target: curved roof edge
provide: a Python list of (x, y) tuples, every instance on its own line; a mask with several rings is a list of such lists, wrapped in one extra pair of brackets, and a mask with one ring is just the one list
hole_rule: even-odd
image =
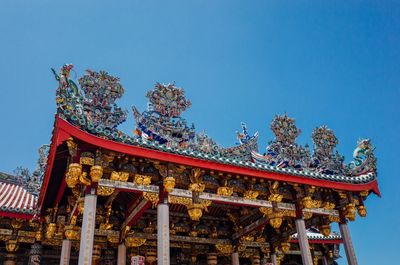
[[(377, 180), (375, 174), (369, 174), (357, 177), (335, 176), (315, 173), (301, 172), (295, 170), (282, 168), (276, 168), (269, 166), (264, 166), (249, 162), (235, 161), (231, 159), (215, 158), (206, 154), (178, 150), (151, 142), (147, 142), (140, 140), (127, 143), (113, 141), (99, 137), (82, 130), (56, 115), (52, 141), (49, 156), (48, 165), (45, 176), (40, 197), (43, 196), (48, 184), (55, 153), (57, 146), (63, 142), (69, 137), (73, 137), (87, 143), (116, 152), (174, 163), (179, 163), (184, 165), (212, 170), (221, 171), (233, 174), (244, 175), (259, 178), (275, 180), (321, 187), (359, 192), (364, 191), (371, 191), (380, 196)], [(42, 202), (41, 197), (38, 202)]]

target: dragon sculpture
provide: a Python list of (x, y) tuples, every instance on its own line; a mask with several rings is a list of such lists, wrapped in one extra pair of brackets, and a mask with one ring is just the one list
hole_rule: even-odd
[(370, 139), (360, 139), (353, 153), (353, 157), (354, 161), (350, 162), (350, 163), (347, 167), (347, 174), (352, 176), (365, 174), (372, 172), (376, 172), (376, 158), (373, 152), (374, 150), (372, 145)]

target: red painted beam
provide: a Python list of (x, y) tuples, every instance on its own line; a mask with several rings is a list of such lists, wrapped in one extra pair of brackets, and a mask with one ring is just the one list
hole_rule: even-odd
[(0, 211), (0, 217), (6, 217), (16, 219), (25, 219), (30, 220), (34, 218), (34, 215), (32, 214), (20, 213), (8, 212)]
[[(310, 178), (299, 176), (289, 175), (281, 173), (269, 172), (232, 165), (222, 164), (217, 162), (204, 160), (165, 152), (121, 143), (105, 139), (95, 136), (83, 131), (64, 120), (56, 116), (56, 125), (60, 131), (70, 135), (87, 143), (113, 151), (119, 152), (130, 155), (136, 156), (168, 162), (181, 164), (193, 167), (197, 167), (217, 171), (221, 171), (233, 174), (249, 176), (258, 178), (282, 181), (287, 182), (303, 184), (328, 188), (352, 191), (360, 191), (371, 190), (380, 196), (378, 185), (376, 180), (363, 184), (358, 184), (344, 183)], [(55, 133), (59, 133), (57, 129)]]

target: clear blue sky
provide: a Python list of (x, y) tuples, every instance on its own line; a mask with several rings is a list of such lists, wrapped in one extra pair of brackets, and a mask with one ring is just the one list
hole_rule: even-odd
[[(88, 68), (107, 71), (120, 77), (127, 92), (119, 104), (128, 108), (134, 105), (143, 110), (146, 106), (145, 93), (156, 81), (165, 82), (176, 81), (178, 86), (184, 87), (194, 106), (184, 116), (200, 130), (204, 129), (221, 144), (226, 146), (235, 143), (235, 131), (239, 129), (241, 120), (247, 122), (250, 131), (258, 130), (260, 134), (260, 150), (272, 136), (268, 125), (274, 115), (286, 112), (295, 119), (302, 132), (298, 142), (311, 144), (311, 131), (316, 126), (325, 124), (334, 130), (340, 141), (339, 150), (349, 160), (358, 137), (370, 137), (375, 145), (379, 164), (379, 182), (383, 198), (372, 196), (367, 200), (368, 216), (351, 224), (351, 231), (360, 265), (388, 264), (398, 258), (398, 241), (400, 237), (399, 212), (399, 124), (400, 76), (399, 72), (400, 52), (400, 3), (395, 1), (236, 1), (232, 0), (202, 1), (19, 1), (1, 1), (0, 8), (0, 113), (1, 117), (0, 144), (1, 155), (0, 170), (10, 172), (20, 164), (33, 170), (39, 145), (49, 142), (55, 110), (55, 90), (57, 85), (50, 71), (50, 67), (58, 68), (65, 63), (73, 63), (79, 77)], [(131, 117), (120, 129), (131, 133), (135, 126)], [(345, 258), (339, 264), (346, 264)]]

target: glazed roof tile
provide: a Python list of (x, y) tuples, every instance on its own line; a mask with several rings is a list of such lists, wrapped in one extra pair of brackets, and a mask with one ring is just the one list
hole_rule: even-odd
[(14, 182), (13, 176), (5, 173), (0, 173), (1, 177), (0, 182), (0, 211), (5, 212), (9, 212), (30, 214), (34, 214), (36, 211), (37, 200), (37, 196), (32, 194), (20, 185)]

